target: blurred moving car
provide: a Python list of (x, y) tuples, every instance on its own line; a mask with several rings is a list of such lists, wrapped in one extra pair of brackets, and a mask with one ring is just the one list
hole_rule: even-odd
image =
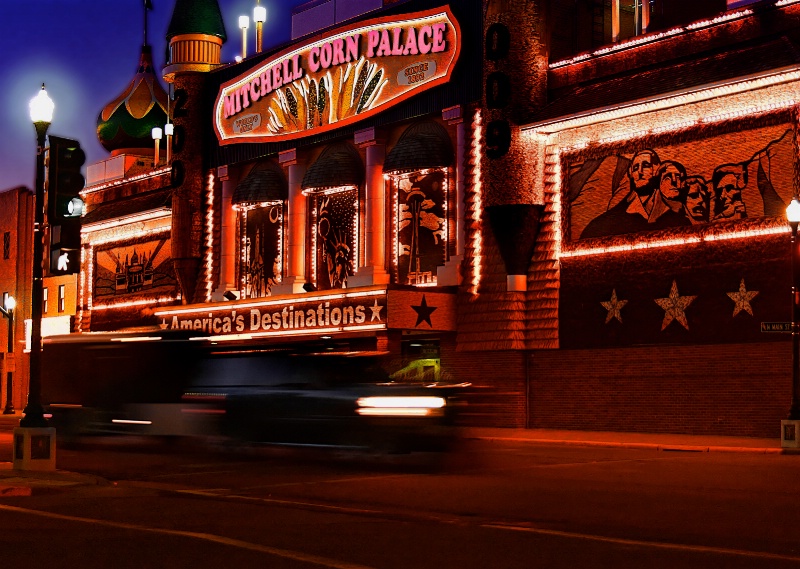
[(282, 444), (358, 448), (390, 452), (444, 451), (452, 440), (454, 423), (461, 404), (460, 394), (465, 384), (415, 384), (394, 382), (374, 358), (332, 354), (322, 355), (230, 357), (206, 360), (190, 391), (184, 395), (188, 413), (216, 416), (218, 429), (222, 435), (241, 440)]
[[(386, 453), (403, 453), (421, 451), (446, 451), (455, 439), (454, 425), (463, 402), (462, 397), (467, 384), (415, 383), (393, 381), (378, 356), (355, 353), (303, 354), (284, 352), (210, 352), (197, 348), (197, 341), (153, 341), (115, 342), (94, 341), (78, 347), (53, 343), (45, 345), (45, 361), (51, 364), (42, 385), (45, 409), (61, 441), (97, 434), (128, 434), (170, 436), (209, 436), (247, 442), (359, 450)], [(73, 366), (62, 365), (67, 353), (75, 360)]]

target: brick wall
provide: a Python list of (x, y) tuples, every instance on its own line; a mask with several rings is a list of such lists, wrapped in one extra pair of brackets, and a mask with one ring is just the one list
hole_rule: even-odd
[(443, 342), (440, 347), (442, 367), (446, 380), (472, 383), (467, 398), (467, 406), (461, 417), (463, 423), (472, 426), (524, 428), (526, 413), (525, 388), (525, 351), (512, 351), (455, 352), (455, 344), (447, 344)]
[(531, 427), (582, 430), (683, 433), (767, 437), (779, 437), (780, 420), (786, 417), (791, 401), (791, 342), (784, 342), (693, 346), (666, 346), (617, 349), (539, 351), (532, 355), (530, 372), (532, 379), (530, 393)]

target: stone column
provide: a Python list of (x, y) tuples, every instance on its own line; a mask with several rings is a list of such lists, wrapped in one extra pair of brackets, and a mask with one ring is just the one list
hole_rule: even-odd
[(272, 288), (273, 295), (304, 293), (303, 286), (306, 282), (305, 268), (306, 264), (306, 232), (307, 200), (302, 191), (302, 184), (306, 169), (305, 163), (298, 159), (296, 149), (279, 153), (279, 162), (287, 171), (289, 197), (288, 202), (288, 228), (285, 244), (287, 252), (287, 263), (281, 283)]
[(236, 275), (237, 235), (237, 213), (233, 207), (232, 198), (239, 181), (238, 172), (230, 173), (227, 166), (219, 166), (218, 171), (218, 179), (222, 182), (221, 227), (220, 279), (218, 288), (213, 293), (212, 300), (216, 302), (225, 300), (222, 296), (228, 291), (239, 292), (239, 285)]
[(387, 231), (386, 208), (386, 192), (383, 174), (383, 167), (386, 153), (385, 142), (376, 132), (373, 127), (356, 132), (354, 142), (361, 148), (366, 148), (366, 171), (364, 240), (365, 246), (364, 263), (360, 265), (356, 274), (348, 279), (348, 288), (378, 284), (388, 284), (389, 274), (386, 269), (386, 239)]
[(466, 237), (465, 200), (466, 176), (465, 172), (466, 150), (466, 132), (463, 117), (463, 108), (458, 105), (442, 110), (442, 117), (448, 124), (456, 127), (455, 173), (454, 171), (455, 201), (456, 211), (454, 216), (456, 227), (454, 232), (456, 243), (455, 254), (442, 266), (437, 269), (437, 284), (441, 286), (459, 285), (462, 281), (461, 266), (464, 256)]

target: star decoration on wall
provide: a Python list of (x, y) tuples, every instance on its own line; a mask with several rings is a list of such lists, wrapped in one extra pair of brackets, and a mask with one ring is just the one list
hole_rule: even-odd
[(431, 313), (437, 309), (437, 307), (429, 306), (427, 304), (425, 295), (423, 295), (420, 305), (416, 306), (412, 305), (411, 307), (417, 314), (417, 320), (415, 324), (415, 327), (419, 325), (423, 322), (427, 322), (427, 323), (432, 329)]
[(677, 320), (687, 331), (689, 328), (688, 323), (686, 319), (685, 310), (697, 296), (680, 296), (678, 291), (677, 282), (673, 280), (669, 297), (654, 299), (657, 304), (665, 311), (661, 329), (663, 331), (673, 320)]
[(370, 307), (371, 313), (372, 311), (370, 322), (377, 320), (380, 322), (381, 318), (380, 314), (384, 306), (378, 304), (378, 300), (376, 299), (373, 306)]
[(622, 320), (621, 315), (621, 310), (628, 302), (628, 300), (618, 300), (615, 289), (613, 289), (610, 301), (602, 301), (601, 304), (608, 312), (605, 321), (607, 325), (615, 317), (621, 324)]
[(740, 311), (745, 311), (753, 316), (752, 308), (750, 302), (755, 296), (759, 294), (759, 291), (747, 291), (745, 285), (744, 279), (742, 278), (740, 283), (738, 292), (730, 292), (726, 293), (735, 303), (733, 314), (734, 318)]

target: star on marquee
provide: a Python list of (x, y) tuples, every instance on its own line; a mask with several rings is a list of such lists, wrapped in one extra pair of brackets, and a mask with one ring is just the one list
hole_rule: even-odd
[(665, 312), (661, 328), (662, 332), (673, 320), (677, 320), (685, 329), (689, 329), (685, 314), (685, 310), (697, 296), (680, 296), (678, 290), (677, 284), (674, 279), (669, 296), (665, 298), (653, 299)]
[(162, 322), (159, 325), (161, 330), (166, 330), (168, 326), (168, 325), (165, 318), (162, 318)]
[(605, 321), (606, 325), (610, 322), (612, 318), (616, 318), (621, 324), (622, 320), (621, 315), (621, 309), (629, 302), (626, 300), (618, 300), (615, 289), (613, 289), (610, 301), (602, 301), (601, 304), (608, 312)]
[(371, 317), (371, 322), (376, 320), (381, 321), (381, 315), (380, 317), (381, 310), (385, 307), (378, 305), (378, 301), (376, 298), (374, 305), (369, 308), (372, 312)]
[(415, 324), (415, 327), (419, 325), (423, 322), (427, 322), (432, 329), (431, 313), (435, 311), (438, 307), (427, 306), (427, 304), (425, 295), (423, 294), (421, 302), (419, 306), (412, 305), (411, 307), (417, 314), (417, 320)]
[(752, 308), (750, 302), (755, 296), (759, 294), (759, 291), (747, 291), (745, 285), (744, 279), (742, 279), (740, 283), (738, 292), (730, 292), (726, 293), (735, 303), (733, 314), (735, 317), (740, 311), (745, 311), (753, 316)]

